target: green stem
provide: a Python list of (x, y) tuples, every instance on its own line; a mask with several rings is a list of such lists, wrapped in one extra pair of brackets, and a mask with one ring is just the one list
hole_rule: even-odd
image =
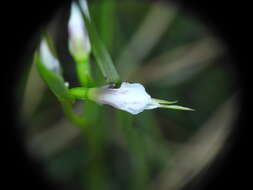
[(90, 88), (78, 87), (74, 88), (69, 89), (69, 94), (76, 99), (88, 99), (88, 95)]
[(69, 120), (74, 124), (77, 126), (80, 126), (78, 127), (83, 128), (86, 124), (86, 123), (83, 117), (78, 116), (73, 110), (72, 105), (70, 103), (61, 101), (61, 105), (63, 109), (64, 113)]
[(84, 87), (89, 88), (94, 86), (95, 84), (91, 74), (91, 70), (89, 60), (88, 54), (85, 58), (81, 59), (76, 59), (76, 67), (79, 80), (80, 84)]

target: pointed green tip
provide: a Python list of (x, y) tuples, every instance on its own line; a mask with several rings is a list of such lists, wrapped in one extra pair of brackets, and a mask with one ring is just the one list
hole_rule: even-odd
[(195, 109), (189, 108), (186, 107), (185, 110), (188, 111), (195, 111)]
[(191, 111), (196, 111), (194, 109), (190, 108), (177, 105), (161, 105), (162, 108), (172, 109), (176, 110)]

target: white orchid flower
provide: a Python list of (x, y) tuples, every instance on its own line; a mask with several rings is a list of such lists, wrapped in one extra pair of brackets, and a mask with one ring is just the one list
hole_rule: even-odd
[(82, 54), (87, 53), (88, 53), (91, 51), (91, 47), (90, 43), (84, 23), (82, 15), (76, 3), (72, 3), (71, 8), (71, 14), (70, 19), (68, 24), (69, 38), (69, 48), (72, 54), (79, 56), (82, 56)]
[(59, 75), (61, 75), (61, 70), (59, 62), (52, 54), (45, 39), (43, 39), (40, 44), (40, 54), (42, 62), (46, 67), (46, 68)]
[(168, 105), (176, 103), (176, 101), (169, 101), (151, 98), (151, 97), (146, 91), (143, 85), (138, 83), (131, 83), (123, 82), (120, 87), (121, 88), (113, 88), (108, 85), (100, 88), (94, 88), (90, 90), (89, 91), (88, 95), (89, 99), (101, 104), (106, 104), (110, 105), (115, 108), (128, 112), (135, 115), (145, 110), (148, 110), (158, 108), (165, 108), (185, 110), (192, 110), (192, 109), (176, 105)]

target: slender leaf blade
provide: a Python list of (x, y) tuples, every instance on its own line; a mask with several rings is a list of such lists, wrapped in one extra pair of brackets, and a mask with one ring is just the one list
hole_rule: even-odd
[(88, 15), (81, 11), (82, 15), (84, 19), (86, 28), (88, 32), (89, 37), (91, 44), (91, 48), (98, 65), (99, 66), (102, 73), (108, 83), (118, 83), (120, 82), (120, 78), (117, 71), (109, 54), (106, 48), (100, 38), (96, 30), (94, 25)]

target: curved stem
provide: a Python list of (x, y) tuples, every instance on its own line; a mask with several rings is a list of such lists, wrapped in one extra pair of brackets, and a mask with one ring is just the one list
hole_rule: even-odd
[(66, 116), (72, 123), (81, 128), (85, 127), (86, 123), (84, 118), (78, 115), (74, 112), (71, 104), (67, 102), (61, 102), (61, 105), (63, 109), (64, 113)]

